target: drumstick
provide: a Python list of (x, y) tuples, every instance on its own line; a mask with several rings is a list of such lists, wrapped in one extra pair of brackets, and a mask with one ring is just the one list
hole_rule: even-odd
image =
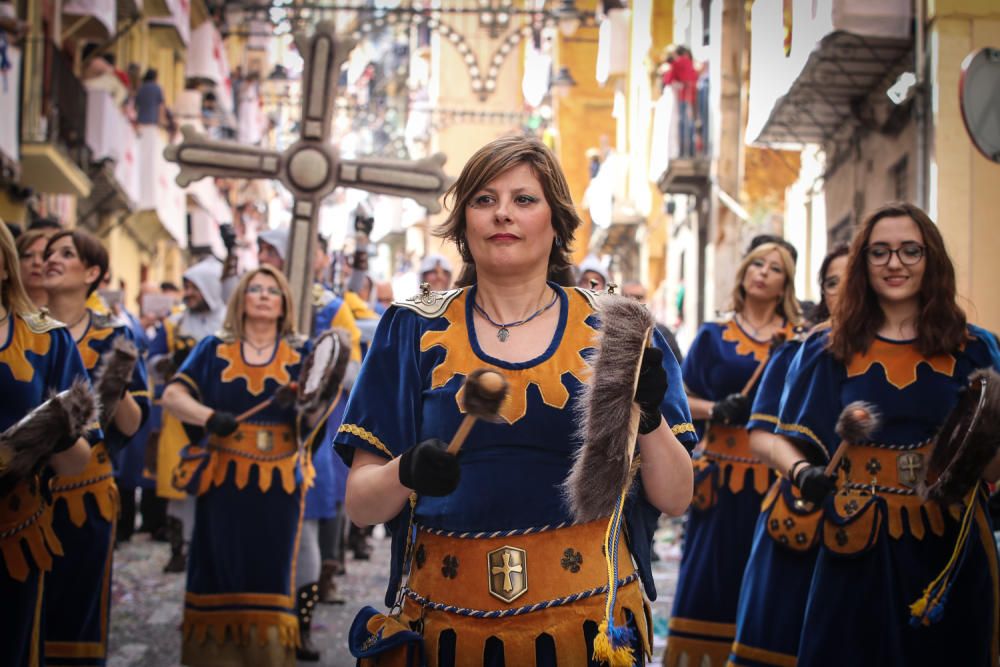
[(825, 469), (825, 474), (831, 476), (835, 474), (847, 450), (851, 444), (860, 444), (869, 440), (874, 432), (880, 426), (880, 415), (874, 405), (861, 401), (856, 401), (847, 405), (842, 411), (837, 423), (835, 430), (842, 440)]
[(753, 373), (743, 388), (740, 393), (744, 396), (749, 396), (749, 394), (763, 373), (774, 350), (787, 340), (787, 335), (783, 332), (777, 332), (772, 337), (767, 355), (764, 359), (759, 362)]
[(451, 454), (457, 454), (464, 443), (476, 419), (494, 419), (498, 416), (501, 405), (506, 397), (508, 390), (508, 385), (503, 375), (496, 371), (488, 369), (478, 369), (468, 375), (462, 389), (463, 393), (462, 404), (466, 414), (446, 451)]
[(242, 413), (236, 417), (236, 422), (242, 422), (257, 414), (265, 409), (277, 400), (281, 404), (286, 402), (289, 398), (293, 399), (298, 390), (298, 386), (296, 382), (292, 382), (287, 385), (278, 388), (272, 396)]

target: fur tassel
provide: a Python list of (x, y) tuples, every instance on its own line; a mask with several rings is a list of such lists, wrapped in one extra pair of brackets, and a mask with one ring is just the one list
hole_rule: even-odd
[(8, 450), (12, 456), (0, 473), (14, 480), (28, 477), (41, 469), (56, 450), (64, 449), (82, 436), (93, 422), (98, 411), (96, 401), (86, 380), (77, 379), (70, 388), (53, 396), (0, 435), (0, 448)]
[(612, 512), (623, 490), (630, 487), (634, 473), (631, 455), (638, 429), (638, 410), (633, 400), (639, 362), (653, 321), (651, 314), (644, 306), (631, 299), (614, 295), (601, 295), (595, 298), (601, 324), (598, 350), (591, 363), (593, 372), (579, 402), (578, 417), (582, 446), (577, 450), (572, 468), (563, 485), (563, 493), (576, 522), (587, 522), (606, 517)]
[(846, 406), (842, 411), (835, 427), (835, 432), (845, 441), (852, 444), (863, 444), (870, 441), (871, 437), (881, 424), (881, 417), (880, 413), (875, 405), (864, 401), (854, 401)]
[(117, 336), (114, 341), (110, 350), (103, 354), (97, 371), (95, 375), (94, 388), (101, 405), (100, 416), (100, 425), (105, 428), (111, 421), (117, 409), (118, 405), (129, 385), (134, 367), (138, 359), (138, 350), (132, 341), (123, 336)]

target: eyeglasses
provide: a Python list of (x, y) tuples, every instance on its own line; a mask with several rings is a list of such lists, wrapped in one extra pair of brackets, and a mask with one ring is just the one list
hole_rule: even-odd
[(886, 244), (877, 244), (864, 248), (864, 254), (869, 264), (875, 266), (883, 266), (888, 265), (891, 260), (892, 255), (895, 254), (903, 265), (914, 265), (918, 263), (923, 259), (925, 250), (924, 246), (915, 242), (906, 242), (896, 249), (892, 249)]
[(276, 287), (265, 287), (258, 284), (250, 285), (246, 288), (246, 294), (261, 294), (266, 292), (269, 295), (277, 297), (281, 297), (282, 293), (280, 289)]
[(835, 276), (824, 279), (821, 284), (822, 290), (825, 294), (835, 294), (839, 289), (842, 280), (836, 276)]

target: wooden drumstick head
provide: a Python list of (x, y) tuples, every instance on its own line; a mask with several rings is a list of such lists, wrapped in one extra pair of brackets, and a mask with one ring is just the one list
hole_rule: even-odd
[(844, 440), (852, 444), (862, 444), (868, 442), (880, 424), (880, 415), (877, 409), (873, 404), (861, 401), (855, 401), (846, 406), (841, 413), (835, 429), (838, 435)]
[(504, 376), (496, 371), (488, 369), (477, 369), (468, 375), (463, 387), (462, 405), (467, 415), (482, 419), (493, 420), (497, 419), (501, 406), (508, 393), (508, 384)]

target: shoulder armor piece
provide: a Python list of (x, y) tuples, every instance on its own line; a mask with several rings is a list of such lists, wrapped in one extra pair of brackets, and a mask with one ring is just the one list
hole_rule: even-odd
[(238, 340), (232, 331), (225, 329), (221, 329), (214, 334), (222, 343), (227, 344), (232, 343)]
[(297, 350), (303, 346), (308, 340), (308, 337), (300, 334), (290, 334), (285, 336), (285, 340), (293, 350)]
[(580, 287), (573, 287), (565, 288), (564, 286), (564, 290), (569, 291), (574, 291), (580, 294), (589, 304), (594, 310), (597, 310), (597, 305), (596, 298), (602, 293), (597, 291)]
[(795, 325), (793, 328), (792, 334), (789, 339), (793, 341), (802, 342), (807, 338), (811, 331), (811, 329), (806, 326), (802, 325)]
[(462, 292), (464, 288), (458, 288), (445, 291), (431, 291), (427, 283), (422, 283), (420, 293), (399, 301), (394, 301), (393, 305), (411, 310), (424, 317), (431, 318), (440, 317), (447, 309), (453, 300)]
[(36, 312), (19, 314), (20, 316), (31, 332), (37, 334), (42, 334), (64, 326), (66, 325), (49, 314), (47, 309), (44, 308)]

